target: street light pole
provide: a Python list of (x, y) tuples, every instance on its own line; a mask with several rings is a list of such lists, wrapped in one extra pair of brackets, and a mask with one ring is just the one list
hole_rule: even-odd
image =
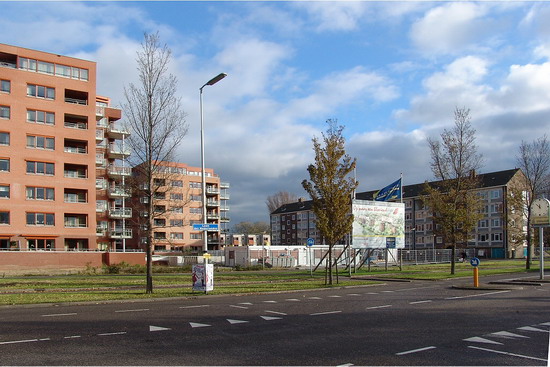
[[(202, 195), (202, 220), (203, 224), (207, 224), (206, 194), (206, 183), (205, 170), (204, 147), (204, 133), (203, 110), (203, 99), (202, 101), (203, 88), (208, 85), (210, 86), (215, 84), (227, 76), (225, 73), (221, 73), (216, 76), (200, 87), (200, 104), (201, 144), (201, 173), (202, 181), (201, 179)], [(208, 232), (205, 228), (203, 235), (203, 253), (206, 253), (208, 251), (208, 247), (207, 236)]]

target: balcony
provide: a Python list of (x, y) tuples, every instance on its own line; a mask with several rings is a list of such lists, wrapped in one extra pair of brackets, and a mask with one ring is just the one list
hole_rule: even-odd
[(231, 208), (227, 205), (225, 205), (219, 208), (221, 209), (219, 210), (224, 211), (229, 211), (230, 209)]
[(112, 188), (109, 188), (108, 190), (108, 194), (109, 198), (121, 198), (130, 197), (131, 195), (129, 190), (121, 187), (116, 187)]
[(64, 124), (65, 127), (75, 129), (87, 130), (87, 123), (85, 122), (79, 122), (65, 121)]
[(226, 216), (222, 216), (220, 219), (221, 222), (226, 223), (230, 222), (230, 218)]
[(108, 232), (108, 236), (112, 239), (131, 239), (132, 237), (132, 229), (122, 228), (114, 228)]
[(99, 153), (97, 154), (96, 155), (96, 166), (101, 168), (105, 168), (107, 163), (107, 161), (104, 157), (103, 154)]
[(101, 190), (103, 190), (107, 188), (107, 180), (106, 180), (102, 178), (98, 178), (100, 179), (96, 179), (96, 189)]
[(87, 154), (87, 149), (86, 147), (78, 146), (65, 146), (64, 148), (64, 152), (68, 153), (79, 154)]
[(220, 191), (218, 187), (209, 186), (209, 188), (207, 185), (206, 192), (207, 194), (212, 195), (217, 195), (221, 192)]
[(87, 203), (87, 194), (86, 190), (81, 190), (65, 189), (64, 196), (64, 202), (67, 203)]
[(106, 236), (108, 231), (107, 228), (103, 227), (97, 227), (96, 230), (96, 235), (101, 237), (105, 237)]
[(104, 138), (104, 130), (98, 129), (96, 129), (96, 135), (95, 133), (96, 141), (98, 142), (102, 141)]
[(114, 209), (109, 209), (109, 217), (113, 219), (120, 219), (131, 218), (132, 216), (132, 209), (130, 208), (116, 208)]
[(70, 170), (64, 170), (64, 177), (69, 178), (74, 178), (85, 179), (87, 178), (87, 174), (86, 171)]
[(208, 213), (207, 215), (207, 219), (210, 220), (218, 220), (220, 218), (219, 214), (213, 213)]
[(131, 169), (132, 168), (128, 167), (110, 166), (107, 168), (107, 172), (110, 177), (115, 178), (124, 177), (122, 176), (127, 177), (131, 176)]
[(87, 226), (87, 215), (81, 214), (72, 214), (70, 215), (65, 215), (64, 220), (64, 224), (65, 228), (86, 228)]
[(230, 184), (228, 183), (221, 182), (220, 184), (220, 188), (223, 189), (228, 189), (230, 188)]
[(209, 207), (219, 207), (220, 204), (219, 201), (215, 200), (207, 200), (206, 202), (206, 206)]
[(96, 116), (104, 116), (105, 112), (103, 111), (105, 111), (105, 107), (101, 106), (96, 106)]
[(107, 209), (107, 202), (105, 201), (97, 201), (96, 204), (96, 212), (101, 213), (106, 211)]
[(113, 144), (109, 146), (108, 154), (109, 158), (116, 159), (122, 159), (129, 156), (130, 154), (130, 150), (126, 148), (124, 149), (121, 148)]
[(75, 90), (65, 89), (64, 101), (67, 103), (82, 105), (88, 105), (88, 93), (84, 91), (79, 91)]
[(230, 195), (226, 193), (222, 193), (221, 195), (220, 193), (220, 200), (228, 200), (230, 199)]
[(121, 127), (116, 126), (115, 124), (111, 124), (107, 129), (107, 135), (109, 138), (116, 139), (120, 140), (129, 135), (129, 132)]

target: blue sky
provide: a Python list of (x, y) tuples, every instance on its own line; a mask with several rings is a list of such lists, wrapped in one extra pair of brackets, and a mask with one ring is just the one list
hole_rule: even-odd
[(432, 179), (427, 139), (452, 126), (455, 106), (470, 108), (478, 146), (484, 158), (483, 172), (514, 168), (521, 140), (531, 141), (550, 131), (550, 21), (550, 2), (353, 1), (254, 1), (84, 2), (17, 2), (1, 1), (0, 42), (97, 61), (98, 67), (98, 93), (111, 97), (115, 106), (122, 105), (124, 86), (136, 81), (135, 56), (145, 32), (157, 32), (174, 53), (170, 71), (179, 79), (179, 93), (186, 113), (190, 132), (178, 150), (178, 161), (200, 166), (199, 87), (222, 71), (229, 76), (216, 85), (204, 89), (206, 165), (215, 169), (231, 186), (231, 222), (268, 220), (265, 198), (278, 191), (287, 191), (306, 197), (300, 183), (307, 175), (306, 166), (314, 161), (311, 140), (325, 130), (326, 119), (337, 119), (345, 128), (348, 153), (358, 161), (357, 175), (360, 191), (374, 190), (393, 182), (403, 172), (405, 185)]

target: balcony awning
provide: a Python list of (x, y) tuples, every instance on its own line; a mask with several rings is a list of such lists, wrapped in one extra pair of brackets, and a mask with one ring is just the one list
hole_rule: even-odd
[(57, 235), (34, 235), (36, 234), (28, 235), (24, 235), (23, 233), (22, 237), (29, 239), (40, 239), (55, 238), (60, 237)]

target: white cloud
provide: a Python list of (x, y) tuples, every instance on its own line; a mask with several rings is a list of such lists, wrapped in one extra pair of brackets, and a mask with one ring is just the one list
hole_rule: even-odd
[(349, 31), (357, 28), (359, 22), (366, 18), (369, 9), (368, 2), (354, 1), (334, 1), (304, 2), (297, 1), (291, 4), (298, 8), (305, 10), (312, 19), (315, 24), (318, 31)]

